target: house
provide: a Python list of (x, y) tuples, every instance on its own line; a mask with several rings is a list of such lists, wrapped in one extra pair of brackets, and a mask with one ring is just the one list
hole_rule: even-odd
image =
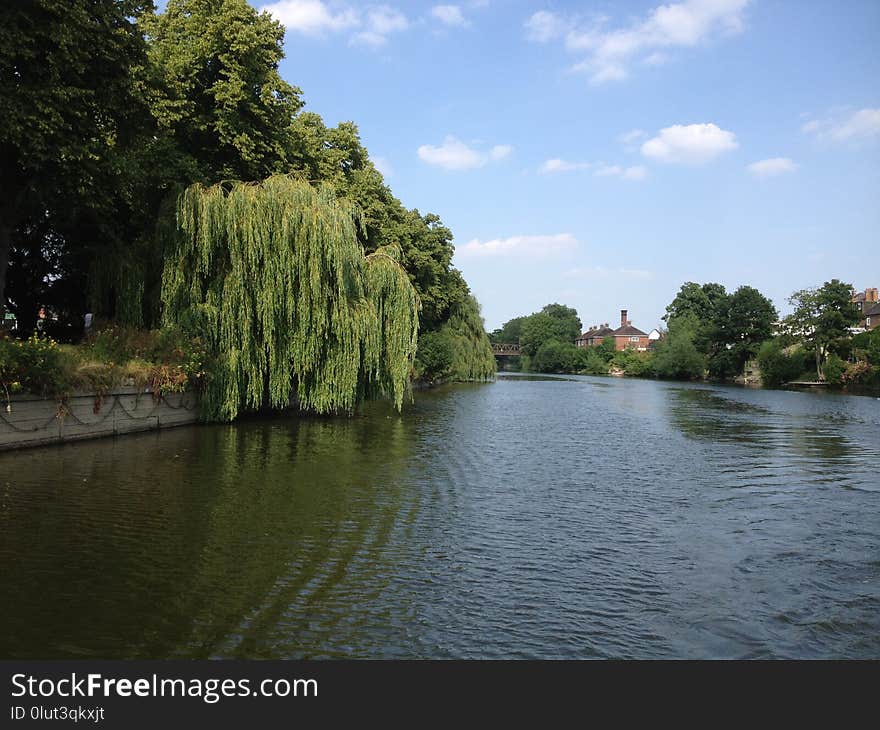
[[(621, 326), (613, 330), (607, 323), (593, 326), (582, 334), (575, 342), (577, 346), (583, 348), (596, 346), (602, 343), (605, 338), (612, 337), (615, 342), (615, 350), (620, 351), (629, 348), (641, 351), (646, 351), (650, 345), (649, 335), (634, 327), (627, 318), (628, 310), (621, 310)], [(659, 331), (656, 337), (659, 338)]]
[(601, 344), (605, 337), (613, 336), (614, 330), (608, 326), (608, 322), (600, 325), (594, 325), (582, 334), (575, 342), (576, 346), (581, 348), (592, 347)]
[(615, 346), (617, 351), (621, 351), (629, 348), (639, 351), (646, 351), (650, 343), (648, 334), (633, 326), (631, 322), (627, 319), (628, 311), (624, 309), (621, 312), (621, 326), (614, 331), (612, 336), (615, 338)]
[(862, 312), (863, 317), (862, 324), (865, 330), (870, 331), (880, 327), (880, 302), (874, 302), (873, 304), (868, 304)]
[(878, 297), (878, 289), (875, 287), (871, 288), (867, 288), (862, 292), (855, 293), (852, 298), (852, 301), (864, 318), (867, 309), (871, 308), (871, 305), (878, 303), (880, 301), (880, 297)]

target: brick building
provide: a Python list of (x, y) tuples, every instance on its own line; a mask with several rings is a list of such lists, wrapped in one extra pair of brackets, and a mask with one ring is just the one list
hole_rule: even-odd
[(597, 326), (595, 325), (585, 332), (574, 343), (579, 347), (585, 348), (599, 345), (607, 337), (613, 337), (615, 342), (615, 349), (619, 352), (628, 348), (646, 352), (650, 344), (649, 335), (633, 326), (631, 321), (627, 319), (628, 311), (624, 309), (621, 313), (620, 326), (616, 329), (612, 329), (607, 323)]

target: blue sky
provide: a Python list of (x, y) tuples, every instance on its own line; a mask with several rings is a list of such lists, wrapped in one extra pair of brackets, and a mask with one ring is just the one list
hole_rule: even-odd
[(481, 303), (488, 328), (556, 301), (575, 307), (585, 325), (616, 320), (622, 307), (643, 330), (659, 325), (664, 308), (684, 281), (719, 281), (731, 289), (743, 283), (758, 287), (784, 311), (789, 293), (837, 277), (862, 288), (880, 285), (880, 10), (878, 1), (683, 0), (662, 5), (655, 1), (575, 2), (478, 1), (447, 4), (404, 2), (372, 5), (341, 0), (283, 0), (254, 5), (268, 9), (287, 26), (282, 76), (303, 90), (308, 109), (320, 113), (328, 124), (352, 119), (395, 194), (409, 207), (437, 213), (455, 234), (456, 261)]

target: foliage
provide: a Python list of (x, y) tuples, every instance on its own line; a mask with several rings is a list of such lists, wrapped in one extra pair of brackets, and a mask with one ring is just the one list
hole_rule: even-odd
[(846, 368), (847, 363), (836, 354), (830, 353), (827, 356), (824, 366), (824, 375), (826, 382), (832, 385), (841, 385), (843, 382), (843, 378)]
[(447, 323), (440, 330), (451, 342), (452, 361), (450, 375), (452, 379), (463, 382), (492, 380), (496, 372), (496, 363), (476, 299), (469, 295), (453, 308)]
[(429, 381), (435, 381), (444, 378), (451, 372), (453, 361), (453, 347), (452, 338), (448, 330), (421, 333), (418, 340), (418, 347), (415, 362), (416, 374), (422, 379)]
[(167, 256), (162, 285), (166, 322), (203, 334), (211, 363), (203, 401), (207, 418), (232, 420), (241, 409), (289, 406), (295, 391), (300, 409), (321, 413), (351, 410), (365, 396), (376, 391), (388, 394), (400, 409), (407, 388), (416, 348), (419, 299), (398, 262), (399, 252), (388, 246), (365, 258), (356, 238), (353, 210), (338, 200), (330, 186), (315, 187), (287, 176), (273, 176), (261, 183), (190, 187), (180, 199), (178, 217), (181, 233), (176, 249)]
[(628, 376), (637, 377), (645, 377), (653, 374), (653, 354), (646, 352), (638, 352), (630, 347), (621, 351), (616, 352), (611, 361), (611, 365)]
[(581, 350), (572, 343), (555, 340), (548, 340), (543, 342), (531, 361), (531, 369), (536, 372), (547, 373), (568, 373), (580, 371), (586, 363)]
[(169, 0), (162, 14), (144, 13), (139, 20), (149, 41), (147, 62), (140, 73), (152, 115), (161, 133), (174, 142), (175, 165), (194, 180), (213, 181), (228, 179), (256, 180), (284, 170), (290, 153), (289, 127), (302, 105), (300, 90), (283, 81), (277, 70), (283, 55), (284, 26), (265, 12), (259, 12), (243, 0)]
[(579, 372), (590, 375), (608, 375), (610, 358), (607, 362), (601, 355), (599, 351), (601, 346), (587, 348), (585, 347), (582, 366)]
[(705, 355), (700, 352), (695, 345), (698, 335), (700, 324), (693, 315), (687, 315), (670, 321), (668, 336), (658, 344), (653, 359), (653, 370), (660, 377), (679, 379), (693, 379), (703, 377), (707, 366)]
[(0, 383), (6, 395), (20, 391), (24, 391), (41, 396), (50, 396), (62, 393), (70, 386), (70, 367), (64, 351), (54, 340), (41, 337), (34, 333), (29, 339), (22, 341), (0, 339)]
[(860, 313), (852, 301), (852, 286), (835, 279), (818, 288), (800, 290), (793, 293), (789, 300), (795, 310), (785, 321), (791, 332), (808, 346), (814, 352), (816, 373), (820, 380), (826, 379), (823, 367), (830, 348), (840, 339), (848, 336), (850, 327), (859, 321)]
[(615, 338), (611, 336), (603, 338), (601, 343), (593, 348), (592, 349), (606, 364), (610, 363), (614, 357), (617, 351)]
[[(85, 227), (95, 216), (110, 217), (114, 208), (121, 156), (142, 122), (142, 107), (131, 81), (131, 68), (145, 57), (145, 41), (133, 18), (151, 3), (140, 0), (95, 0), (90, 2), (61, 0), (0, 3), (0, 101), (0, 231), (0, 312), (6, 303), (6, 267), (12, 251), (16, 259), (15, 278), (36, 280), (49, 247), (72, 263), (78, 253), (100, 244), (107, 231), (96, 227), (86, 233)], [(18, 312), (20, 321), (29, 329), (34, 312)]]
[(519, 344), (521, 339), (523, 324), (528, 317), (520, 316), (507, 321), (501, 328), (495, 330), (489, 334), (490, 341), (494, 343), (511, 344)]
[(785, 347), (783, 340), (777, 337), (766, 341), (759, 347), (757, 358), (763, 385), (770, 387), (776, 387), (795, 379), (806, 369), (808, 360), (803, 348), (796, 346)]
[[(188, 342), (185, 347), (179, 347), (180, 333), (172, 331), (144, 331), (126, 330), (121, 333), (113, 328), (105, 339), (114, 342), (114, 347), (95, 346), (95, 342), (75, 346), (61, 345), (49, 337), (33, 334), (28, 340), (20, 341), (0, 338), (0, 393), (6, 397), (20, 391), (44, 397), (63, 399), (76, 389), (101, 394), (121, 385), (134, 385), (151, 389), (156, 394), (181, 391), (198, 386), (203, 373), (202, 357), (198, 340)], [(141, 356), (131, 355), (134, 351), (142, 352)], [(175, 347), (167, 347), (168, 342), (175, 342)]]
[(548, 304), (541, 311), (526, 317), (522, 323), (520, 342), (523, 353), (534, 357), (544, 343), (554, 341), (573, 343), (581, 333), (581, 322), (575, 309), (559, 304)]

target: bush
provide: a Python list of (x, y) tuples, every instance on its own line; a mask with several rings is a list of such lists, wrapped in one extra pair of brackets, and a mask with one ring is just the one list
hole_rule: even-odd
[(847, 363), (841, 358), (835, 354), (829, 354), (826, 359), (825, 364), (823, 369), (826, 382), (832, 385), (841, 385), (843, 382), (843, 376)]
[(584, 354), (580, 372), (583, 374), (596, 375), (607, 375), (609, 370), (609, 365), (600, 352), (598, 352), (598, 347), (591, 347), (586, 349)]
[(809, 367), (808, 359), (804, 350), (797, 346), (785, 348), (784, 343), (779, 337), (765, 341), (759, 348), (757, 359), (761, 374), (762, 384), (769, 387), (775, 387), (795, 379)]
[(541, 345), (531, 362), (532, 368), (535, 372), (550, 373), (567, 373), (576, 372), (582, 366), (584, 357), (581, 350), (571, 343), (554, 340), (549, 340)]
[(447, 332), (441, 331), (423, 333), (419, 337), (415, 361), (416, 373), (421, 378), (431, 381), (445, 377), (450, 373), (453, 362), (453, 348), (452, 341)]
[(57, 396), (67, 392), (73, 384), (71, 357), (53, 340), (34, 333), (29, 339), (22, 341), (4, 339), (0, 341), (0, 384), (7, 395), (23, 390), (38, 395), (47, 396)]
[(655, 374), (660, 377), (686, 380), (703, 377), (706, 370), (706, 358), (697, 349), (694, 344), (694, 332), (685, 328), (670, 328), (669, 335), (657, 345), (652, 364)]
[(630, 348), (616, 352), (611, 362), (613, 366), (623, 371), (625, 375), (636, 377), (651, 375), (653, 374), (653, 359), (651, 353), (640, 353)]

